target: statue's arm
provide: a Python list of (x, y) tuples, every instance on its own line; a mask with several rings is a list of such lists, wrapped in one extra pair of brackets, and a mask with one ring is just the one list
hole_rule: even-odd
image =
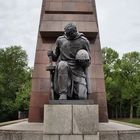
[(59, 44), (59, 39), (57, 39), (55, 44), (56, 46), (53, 52), (52, 57), (52, 59), (55, 63), (57, 61), (60, 54), (60, 44), (59, 46), (60, 42)]
[(90, 59), (88, 63), (89, 63), (90, 66), (91, 61), (91, 57), (90, 44), (88, 40), (89, 39), (85, 39), (85, 48), (89, 55), (89, 57)]
[(86, 46), (87, 51), (89, 54), (91, 60), (91, 56), (90, 45), (89, 41), (87, 39)]

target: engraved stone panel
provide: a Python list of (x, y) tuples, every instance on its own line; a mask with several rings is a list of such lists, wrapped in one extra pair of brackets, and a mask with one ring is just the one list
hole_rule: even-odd
[(68, 12), (72, 13), (70, 12), (75, 13), (92, 13), (93, 11), (92, 3), (88, 2), (80, 2), (76, 1), (78, 2), (72, 1), (62, 1), (64, 2), (60, 1), (59, 2), (57, 1), (58, 2), (54, 1), (48, 1), (46, 2), (46, 6), (45, 10), (47, 14), (47, 12), (52, 12), (56, 13), (61, 12), (65, 13), (65, 12), (69, 13)]
[(43, 135), (43, 140), (59, 140), (59, 135)]
[(73, 105), (73, 134), (97, 134), (98, 128), (99, 127), (98, 124), (99, 126), (98, 121), (99, 123), (98, 116), (99, 118), (98, 113), (98, 105)]
[(84, 135), (84, 140), (99, 140), (99, 134), (95, 135)]
[(80, 135), (61, 135), (60, 138), (60, 140), (83, 140), (82, 136), (83, 137), (84, 136)]
[[(40, 27), (40, 32), (43, 37), (55, 37), (61, 35), (63, 35), (64, 31), (64, 27), (70, 22), (66, 21), (54, 21), (56, 22), (50, 21), (43, 21)], [(86, 37), (92, 37), (92, 38), (96, 36), (98, 31), (97, 25), (96, 22), (79, 22), (73, 21), (74, 25), (75, 23), (77, 27), (79, 32), (80, 32), (84, 33)]]
[(95, 22), (96, 20), (95, 15), (91, 14), (46, 14), (44, 15), (42, 20), (44, 21), (48, 20), (46, 21), (80, 21), (85, 22), (83, 21), (87, 22), (85, 21), (91, 21)]
[(44, 108), (44, 133), (47, 134), (71, 134), (72, 132), (72, 106), (70, 105), (45, 105)]

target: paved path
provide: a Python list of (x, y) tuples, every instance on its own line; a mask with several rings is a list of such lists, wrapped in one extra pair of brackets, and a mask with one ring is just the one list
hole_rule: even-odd
[[(43, 123), (29, 123), (26, 121), (21, 122), (17, 123), (4, 126), (0, 127), (0, 130), (13, 130), (18, 131), (16, 130), (21, 131), (35, 131), (42, 132), (43, 130)], [(140, 132), (140, 128), (136, 127), (130, 126), (123, 124), (111, 121), (108, 122), (110, 123), (100, 123), (99, 127), (99, 131), (116, 131), (121, 130), (119, 131), (126, 130), (130, 130), (134, 131), (135, 130), (139, 130)]]

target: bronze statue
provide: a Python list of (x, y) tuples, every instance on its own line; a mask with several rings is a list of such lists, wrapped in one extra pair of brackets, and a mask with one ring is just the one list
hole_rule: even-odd
[(84, 37), (83, 33), (79, 33), (75, 25), (71, 23), (69, 23), (64, 29), (64, 35), (57, 38), (56, 42), (56, 46), (54, 51), (48, 51), (48, 56), (51, 57), (54, 62), (56, 62), (56, 66), (55, 70), (53, 83), (54, 85), (54, 92), (59, 95), (59, 100), (74, 99), (87, 99), (88, 95), (87, 86), (87, 68), (90, 64), (90, 59), (91, 61), (90, 54), (90, 48), (89, 41)]

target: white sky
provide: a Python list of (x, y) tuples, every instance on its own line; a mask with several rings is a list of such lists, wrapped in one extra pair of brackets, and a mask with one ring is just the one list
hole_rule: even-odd
[[(116, 50), (122, 57), (122, 54), (127, 52), (134, 51), (139, 51), (140, 53), (140, 0), (96, 0), (97, 10), (98, 16), (98, 20), (100, 32), (101, 43), (101, 47), (105, 47), (107, 46), (112, 48)], [(33, 67), (34, 63), (34, 59), (37, 39), (38, 28), (41, 8), (42, 0), (0, 0), (0, 48), (8, 47), (12, 45), (20, 45), (27, 51), (29, 62), (29, 66)]]

